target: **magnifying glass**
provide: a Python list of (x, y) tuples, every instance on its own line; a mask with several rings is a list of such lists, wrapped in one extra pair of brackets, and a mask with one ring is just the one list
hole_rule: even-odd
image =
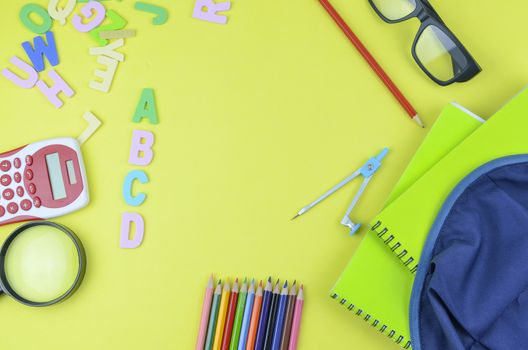
[(73, 294), (79, 286), (84, 276), (86, 264), (86, 256), (81, 242), (71, 230), (59, 224), (47, 221), (35, 221), (21, 226), (11, 233), (0, 249), (0, 290), (21, 303), (31, 306), (48, 306), (64, 300)]

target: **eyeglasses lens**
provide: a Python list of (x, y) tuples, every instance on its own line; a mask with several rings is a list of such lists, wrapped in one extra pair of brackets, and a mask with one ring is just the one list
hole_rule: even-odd
[(401, 19), (410, 14), (416, 9), (416, 0), (371, 0), (381, 14), (385, 17), (390, 20), (397, 20)]
[(416, 43), (415, 52), (418, 59), (428, 72), (439, 80), (445, 82), (451, 80), (466, 67), (467, 63), (465, 56), (450, 37), (439, 28), (433, 25), (429, 25), (422, 32)]

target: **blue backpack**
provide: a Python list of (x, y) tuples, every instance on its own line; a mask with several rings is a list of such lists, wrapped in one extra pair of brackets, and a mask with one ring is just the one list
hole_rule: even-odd
[(425, 244), (413, 287), (410, 309), (410, 324), (413, 350), (515, 350), (528, 349), (528, 155), (517, 155), (494, 160), (478, 168), (459, 183), (449, 196), (438, 215)]

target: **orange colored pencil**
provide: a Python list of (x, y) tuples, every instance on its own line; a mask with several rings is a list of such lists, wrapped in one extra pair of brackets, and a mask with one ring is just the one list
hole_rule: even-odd
[(257, 331), (263, 296), (262, 281), (259, 284), (259, 285), (255, 294), (255, 298), (253, 306), (252, 314), (251, 315), (250, 326), (248, 334), (248, 338), (246, 346), (246, 350), (253, 350), (255, 344)]

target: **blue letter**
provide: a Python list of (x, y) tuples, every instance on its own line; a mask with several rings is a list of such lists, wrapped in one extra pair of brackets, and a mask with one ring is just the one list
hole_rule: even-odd
[(123, 187), (123, 196), (127, 204), (131, 206), (139, 206), (145, 201), (146, 197), (145, 193), (140, 192), (134, 197), (132, 193), (132, 189), (133, 181), (136, 179), (140, 181), (143, 185), (149, 181), (148, 177), (144, 171), (140, 170), (131, 170), (127, 175), (124, 182)]
[(22, 46), (37, 72), (43, 71), (45, 67), (44, 62), (44, 56), (47, 58), (52, 66), (56, 66), (59, 62), (56, 46), (53, 33), (50, 31), (46, 32), (46, 37), (48, 44), (46, 44), (41, 36), (34, 37), (34, 50), (29, 41), (22, 43)]

